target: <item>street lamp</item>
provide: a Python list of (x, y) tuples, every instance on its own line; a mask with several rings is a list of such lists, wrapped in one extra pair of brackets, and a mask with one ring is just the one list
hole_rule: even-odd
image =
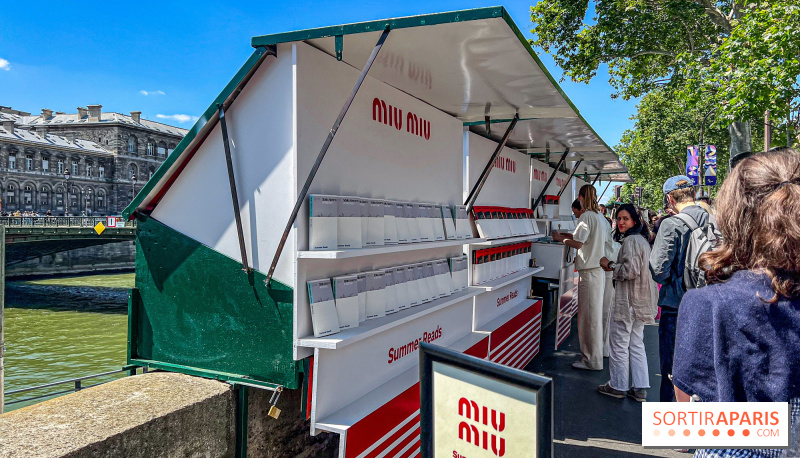
[(87, 190), (86, 199), (86, 215), (89, 216), (90, 216), (91, 209), (90, 211), (91, 195), (92, 191), (91, 189)]
[(65, 193), (63, 203), (64, 201), (64, 206), (65, 216), (69, 215), (70, 189), (70, 183), (69, 185), (70, 176), (69, 172), (65, 170), (64, 174), (65, 182)]
[(135, 188), (137, 182), (137, 178), (135, 174), (132, 174), (131, 178), (132, 184), (132, 195), (131, 199), (132, 201), (134, 197), (135, 198), (136, 193)]

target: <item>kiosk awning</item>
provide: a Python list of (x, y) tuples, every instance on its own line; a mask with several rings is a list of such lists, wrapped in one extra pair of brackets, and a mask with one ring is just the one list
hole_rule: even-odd
[(628, 173), (614, 152), (591, 127), (549, 73), (503, 7), (491, 7), (477, 9), (359, 23), (254, 37), (251, 44), (255, 47), (298, 41), (303, 41), (359, 69), (372, 50), (381, 31), (388, 27), (392, 30), (370, 75), (431, 105), (463, 121), (473, 132), (499, 140), (515, 114), (519, 114), (520, 120), (508, 139), (507, 146), (527, 153), (562, 152), (568, 147), (571, 151), (566, 161), (569, 169), (575, 161), (583, 159), (577, 174), (601, 175), (602, 180), (631, 181)]
[(518, 113), (520, 119), (506, 146), (530, 153), (551, 151), (550, 162), (555, 163), (566, 148), (571, 150), (565, 165), (568, 169), (583, 158), (576, 173), (594, 176), (601, 172), (600, 179), (629, 182), (630, 176), (613, 151), (591, 127), (549, 73), (503, 6), (365, 22), (253, 37), (252, 45), (256, 50), (123, 213), (128, 218), (137, 210), (152, 210), (216, 123), (219, 107), (229, 105), (248, 83), (249, 79), (264, 59), (275, 52), (275, 45), (282, 43), (304, 42), (358, 69), (363, 66), (383, 30), (388, 27), (391, 31), (369, 75), (461, 120), (473, 132), (499, 140), (511, 119)]

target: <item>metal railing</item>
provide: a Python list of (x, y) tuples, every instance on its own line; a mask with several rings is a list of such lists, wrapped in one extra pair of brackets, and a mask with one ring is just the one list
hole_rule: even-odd
[[(11, 401), (7, 401), (3, 404), (6, 406), (30, 401), (52, 397), (79, 391), (88, 388), (100, 385), (113, 380), (109, 380), (84, 386), (83, 381), (107, 376), (123, 372), (127, 372), (131, 375), (135, 375), (137, 366), (126, 366), (121, 369), (97, 374), (50, 383), (31, 387), (8, 391), (4, 392), (6, 397), (19, 394), (62, 385), (71, 384), (73, 385), (71, 389), (58, 391)], [(143, 373), (147, 372), (147, 368), (143, 368)]]
[[(0, 217), (0, 225), (8, 227), (55, 227), (86, 228), (93, 228), (99, 223), (107, 224), (107, 217), (96, 217), (74, 216), (65, 217), (43, 216), (9, 216), (5, 217)], [(136, 227), (136, 220), (126, 221), (121, 217), (117, 217), (117, 227), (122, 227), (131, 228)]]

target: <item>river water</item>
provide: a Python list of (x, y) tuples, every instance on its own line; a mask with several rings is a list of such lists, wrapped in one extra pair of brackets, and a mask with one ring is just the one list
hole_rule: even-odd
[[(134, 284), (134, 273), (57, 278), (29, 281), (8, 281), (6, 285), (5, 336), (5, 391), (120, 369), (126, 362), (127, 320), (127, 292)], [(42, 391), (6, 396), (6, 403), (48, 392)], [(84, 382), (84, 386), (124, 375), (125, 373)], [(24, 402), (5, 406), (7, 411), (33, 403)], [(49, 391), (70, 389), (73, 385), (62, 385)]]

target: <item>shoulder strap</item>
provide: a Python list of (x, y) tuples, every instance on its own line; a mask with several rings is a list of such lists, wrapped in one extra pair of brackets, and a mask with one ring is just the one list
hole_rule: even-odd
[(681, 213), (677, 213), (679, 214), (673, 215), (676, 217), (689, 227), (690, 231), (694, 231), (695, 230), (699, 227), (694, 219), (694, 218), (689, 215)]

